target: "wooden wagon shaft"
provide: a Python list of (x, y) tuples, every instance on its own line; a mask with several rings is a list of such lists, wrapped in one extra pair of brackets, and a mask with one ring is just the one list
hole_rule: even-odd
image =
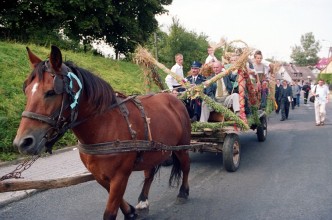
[(92, 155), (104, 155), (116, 153), (133, 152), (133, 151), (137, 152), (156, 151), (169, 151), (188, 150), (193, 147), (191, 144), (187, 145), (183, 145), (171, 146), (160, 143), (159, 142), (143, 140), (125, 140), (123, 141), (117, 141), (107, 142), (95, 144), (90, 144), (88, 145), (79, 143), (77, 146), (80, 152), (81, 152)]
[(26, 190), (31, 189), (49, 189), (67, 187), (72, 185), (76, 185), (81, 183), (90, 181), (95, 180), (91, 173), (86, 173), (79, 176), (61, 178), (57, 179), (43, 180), (7, 180), (0, 182), (0, 193), (14, 191)]

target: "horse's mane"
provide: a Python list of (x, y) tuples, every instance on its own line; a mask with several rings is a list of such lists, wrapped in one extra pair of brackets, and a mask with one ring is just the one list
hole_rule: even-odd
[(110, 84), (108, 83), (104, 80), (88, 71), (88, 70), (78, 67), (71, 62), (65, 62), (66, 65), (71, 68), (72, 71), (77, 75), (80, 73), (83, 79), (83, 89), (88, 99), (88, 102), (99, 112), (103, 112), (109, 108), (114, 101), (115, 103), (115, 96), (114, 91)]
[[(73, 62), (68, 61), (64, 62), (72, 71), (77, 76), (81, 75), (83, 79), (83, 90), (88, 100), (92, 107), (99, 112), (103, 112), (109, 108), (115, 101), (115, 94), (113, 89), (109, 83), (85, 69), (76, 66)], [(26, 82), (30, 82), (38, 75), (39, 80), (43, 80), (43, 73), (46, 69), (45, 62), (47, 61), (43, 61), (37, 65), (28, 78)]]

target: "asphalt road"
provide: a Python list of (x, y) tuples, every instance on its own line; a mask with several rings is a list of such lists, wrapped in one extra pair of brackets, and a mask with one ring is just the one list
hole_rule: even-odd
[[(167, 184), (170, 171), (169, 167), (163, 168), (157, 176), (152, 186), (149, 199), (150, 205), (149, 214), (143, 219), (165, 219), (169, 220), (178, 219), (234, 219), (238, 220), (295, 219), (332, 219), (332, 106), (330, 102), (327, 109), (328, 113), (325, 127), (315, 127), (313, 104), (304, 105), (290, 112), (289, 120), (279, 122), (280, 115), (271, 114), (268, 121), (268, 134), (266, 142), (258, 142), (255, 133), (251, 131), (240, 134), (242, 156), (240, 168), (235, 173), (228, 173), (222, 166), (222, 156), (210, 153), (191, 153), (190, 198), (186, 204), (178, 205), (174, 202), (179, 188), (169, 188)], [(102, 219), (107, 197), (107, 192), (94, 182), (89, 182), (80, 185), (59, 189), (45, 191), (8, 205), (0, 209), (0, 219), (50, 219), (74, 220), (91, 219)], [(143, 172), (135, 172), (130, 178), (125, 197), (131, 204), (135, 205), (142, 186)], [(119, 211), (118, 219), (123, 219), (123, 214)]]

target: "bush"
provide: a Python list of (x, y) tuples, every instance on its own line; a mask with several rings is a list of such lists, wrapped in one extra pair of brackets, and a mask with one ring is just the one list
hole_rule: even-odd
[(317, 82), (319, 79), (323, 79), (326, 83), (330, 85), (330, 89), (331, 91), (332, 79), (332, 73), (320, 73), (317, 78)]

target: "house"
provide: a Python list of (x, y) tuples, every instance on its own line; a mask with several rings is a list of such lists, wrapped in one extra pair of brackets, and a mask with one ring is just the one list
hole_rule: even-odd
[(315, 76), (317, 78), (321, 71), (321, 70), (316, 67), (308, 67), (310, 68), (312, 72)]
[(298, 81), (300, 85), (302, 85), (306, 82), (313, 82), (316, 80), (316, 76), (315, 75), (311, 70), (311, 69), (307, 67), (302, 67), (294, 65), (296, 64), (291, 63), (289, 64), (283, 64), (279, 70), (277, 75), (277, 79), (286, 80), (289, 82), (294, 81)]
[(288, 72), (286, 71), (284, 63), (283, 65), (281, 65), (277, 73), (276, 74), (276, 79), (279, 79), (281, 81), (286, 80), (287, 82), (291, 82), (292, 80), (292, 79)]
[(331, 75), (332, 71), (332, 58), (330, 58), (329, 63), (328, 62), (324, 69), (322, 69), (320, 73), (323, 74), (330, 73)]

